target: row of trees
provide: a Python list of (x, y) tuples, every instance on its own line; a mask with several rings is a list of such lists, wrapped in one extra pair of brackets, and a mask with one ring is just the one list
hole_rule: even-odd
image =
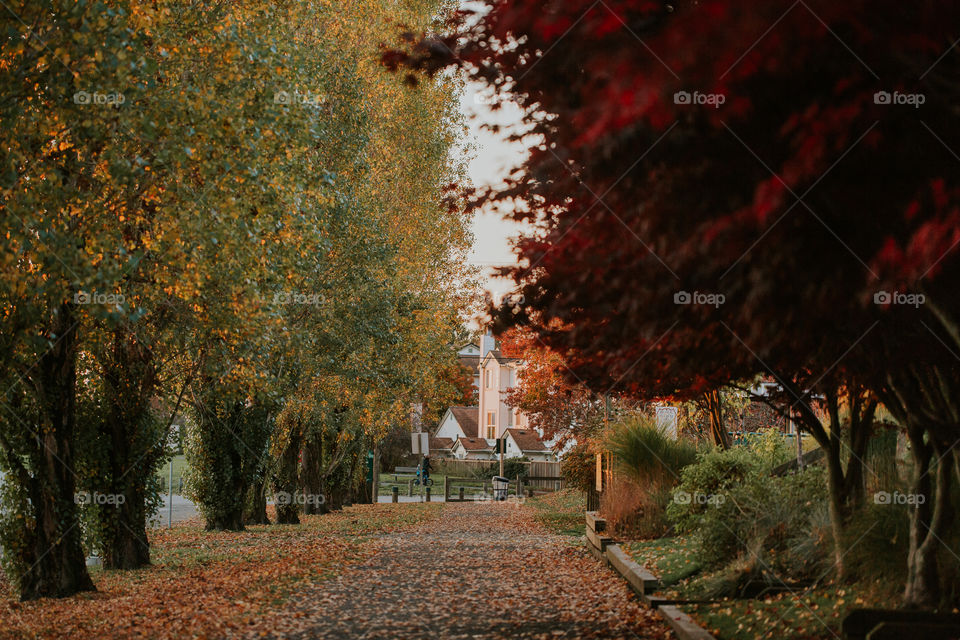
[[(3, 222), (0, 286), (0, 385), (0, 467), (5, 472), (1, 530), (4, 568), (22, 597), (62, 596), (91, 588), (82, 541), (90, 540), (108, 568), (134, 568), (150, 562), (145, 521), (158, 502), (154, 474), (169, 453), (171, 424), (185, 425), (191, 489), (211, 529), (241, 529), (245, 523), (265, 521), (268, 490), (321, 494), (332, 509), (354, 493), (365, 456), (390, 426), (406, 420), (411, 400), (453, 396), (451, 342), (468, 301), (463, 260), (469, 244), (467, 220), (443, 187), (462, 178), (462, 168), (450, 158), (463, 130), (456, 111), (457, 84), (449, 78), (434, 79), (413, 90), (381, 68), (375, 44), (400, 23), (428, 29), (447, 7), (442, 0), (337, 2), (48, 2), (15, 2), (1, 19), (0, 212)], [(278, 510), (279, 521), (297, 521), (296, 504)], [(110, 498), (79, 509), (82, 493)]]
[(843, 575), (841, 532), (864, 498), (864, 456), (880, 405), (894, 416), (910, 441), (915, 491), (926, 499), (910, 513), (911, 541), (904, 597), (906, 605), (935, 606), (942, 593), (936, 564), (945, 530), (955, 524), (950, 493), (960, 479), (960, 359), (960, 250), (960, 189), (956, 122), (960, 72), (956, 7), (879, 2), (748, 3), (736, 0), (685, 2), (487, 2), (478, 15), (465, 11), (440, 34), (411, 38), (411, 47), (386, 54), (389, 65), (433, 71), (455, 64), (519, 104), (526, 115), (516, 133), (535, 142), (530, 154), (506, 188), (478, 195), (477, 202), (510, 202), (513, 215), (538, 229), (517, 245), (521, 266), (508, 270), (526, 303), (500, 310), (503, 325), (527, 324), (591, 387), (641, 398), (698, 398), (729, 386), (746, 391), (759, 375), (775, 380), (781, 392), (764, 398), (814, 437), (826, 452), (838, 570)]

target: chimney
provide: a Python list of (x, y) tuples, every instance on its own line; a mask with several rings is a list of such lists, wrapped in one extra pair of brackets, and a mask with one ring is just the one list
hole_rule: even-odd
[(480, 349), (481, 353), (480, 355), (482, 360), (489, 352), (496, 349), (496, 342), (490, 330), (488, 329), (481, 338)]

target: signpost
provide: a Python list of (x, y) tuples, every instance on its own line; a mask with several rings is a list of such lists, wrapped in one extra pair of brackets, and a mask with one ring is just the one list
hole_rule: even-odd
[(506, 444), (505, 437), (497, 438), (497, 451), (499, 454), (499, 475), (502, 477), (504, 474), (504, 452)]
[(168, 528), (172, 528), (173, 499), (173, 480), (174, 476), (173, 463), (173, 457), (171, 457), (169, 465), (169, 482), (170, 482), (168, 490)]
[(422, 456), (429, 455), (429, 434), (425, 432), (415, 432), (411, 434), (412, 452), (414, 454), (419, 454)]

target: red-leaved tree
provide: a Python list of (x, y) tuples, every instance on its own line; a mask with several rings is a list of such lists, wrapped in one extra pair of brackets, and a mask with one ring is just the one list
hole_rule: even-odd
[[(445, 34), (411, 35), (409, 49), (385, 53), (386, 64), (433, 72), (454, 65), (521, 105), (525, 115), (516, 135), (530, 135), (531, 153), (504, 188), (477, 194), (476, 204), (511, 201), (513, 215), (539, 229), (517, 245), (520, 266), (504, 271), (518, 283), (525, 304), (500, 310), (502, 324), (532, 326), (541, 340), (559, 353), (575, 375), (598, 389), (614, 379), (622, 391), (642, 397), (691, 397), (761, 374), (774, 377), (782, 390), (774, 405), (794, 413), (829, 453), (833, 521), (838, 528), (862, 498), (863, 455), (878, 400), (894, 412), (912, 439), (917, 491), (930, 498), (911, 514), (911, 545), (904, 600), (911, 605), (935, 605), (941, 596), (936, 564), (940, 535), (950, 523), (949, 494), (960, 459), (954, 446), (960, 431), (960, 373), (953, 352), (960, 349), (960, 250), (960, 141), (955, 126), (960, 95), (960, 50), (957, 46), (960, 5), (869, 2), (704, 0), (699, 2), (490, 0), (478, 14), (458, 13)], [(814, 396), (825, 398), (828, 425), (814, 412)]]

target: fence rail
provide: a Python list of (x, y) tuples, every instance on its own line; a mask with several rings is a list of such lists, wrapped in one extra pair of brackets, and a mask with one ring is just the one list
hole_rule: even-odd
[[(499, 470), (499, 460), (439, 459), (432, 462), (436, 473), (454, 476), (467, 476), (478, 473), (487, 473), (495, 476)], [(520, 462), (527, 470), (529, 476), (552, 478), (560, 478), (561, 463), (544, 461)]]

